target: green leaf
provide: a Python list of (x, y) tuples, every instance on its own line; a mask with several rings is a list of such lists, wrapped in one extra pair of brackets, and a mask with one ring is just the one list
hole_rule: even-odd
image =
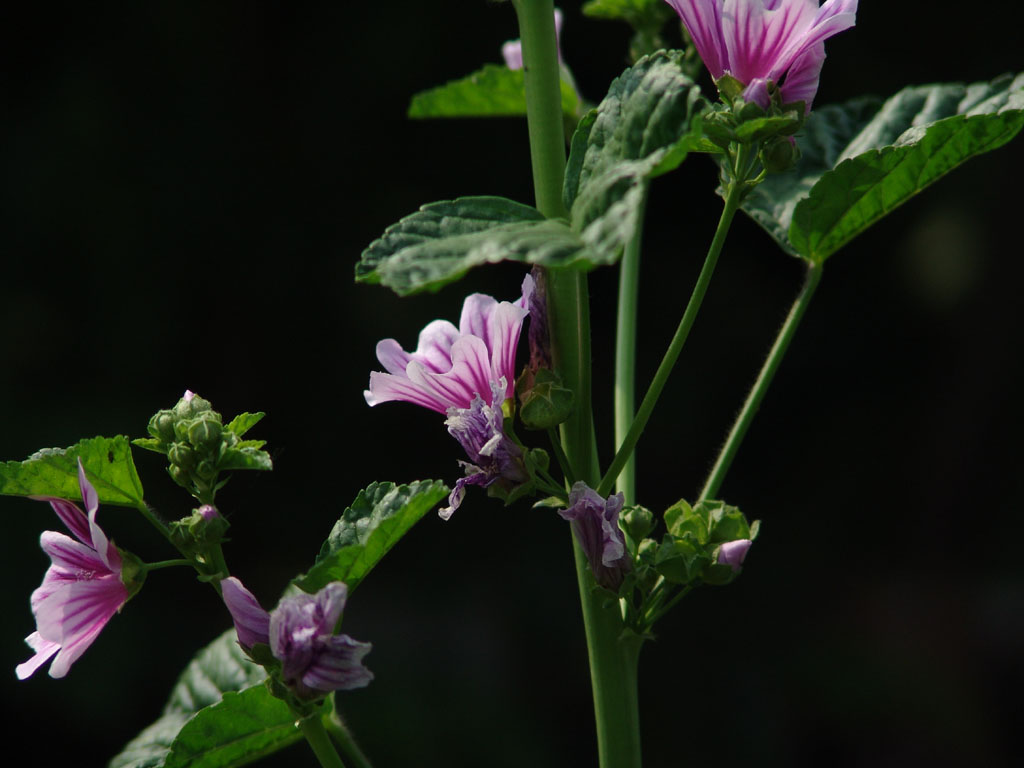
[[(526, 106), (523, 70), (511, 70), (504, 65), (488, 64), (481, 69), (465, 77), (419, 93), (413, 96), (408, 112), (410, 118), (493, 117), (498, 116), (526, 116)], [(562, 79), (561, 84), (561, 102), (563, 112), (569, 116), (575, 116), (579, 107), (579, 99), (573, 86)]]
[(653, 16), (667, 18), (669, 9), (663, 0), (591, 0), (582, 7), (583, 14), (588, 17), (615, 20), (625, 20), (634, 26), (638, 26), (637, 21)]
[(928, 85), (903, 89), (879, 108), (876, 100), (864, 99), (812, 111), (798, 140), (802, 156), (793, 172), (770, 176), (750, 193), (742, 208), (768, 231), (787, 252), (820, 263), (868, 227), (964, 161), (1005, 144), (1024, 127), (1024, 76), (998, 78), (989, 83)]
[(166, 443), (159, 439), (155, 438), (138, 438), (131, 441), (132, 445), (154, 452), (158, 453), (162, 455), (166, 455)]
[(639, 217), (649, 179), (675, 169), (699, 142), (700, 124), (695, 118), (700, 112), (702, 102), (699, 89), (682, 71), (683, 52), (662, 51), (642, 59), (613, 82), (607, 95), (598, 107), (582, 120), (573, 138), (565, 175), (564, 200), (570, 214), (571, 226), (605, 263), (616, 260), (640, 224)]
[(552, 267), (577, 266), (591, 267), (600, 263), (600, 255), (591, 251), (564, 222), (546, 219), (534, 208), (499, 197), (466, 197), (429, 204), (389, 228), (364, 251), (355, 271), (357, 281), (387, 285), (402, 296), (426, 290), (434, 291), (462, 277), (469, 269), (483, 264), (509, 260)]
[(296, 579), (296, 584), (306, 592), (314, 593), (332, 581), (345, 581), (351, 593), (374, 566), (415, 523), (448, 494), (449, 489), (439, 481), (419, 481), (408, 485), (396, 486), (388, 482), (373, 483), (358, 494), (350, 507), (346, 508), (325, 542), (314, 566), (305, 576)]
[[(268, 471), (273, 469), (271, 457), (267, 452), (251, 447), (237, 447), (225, 449), (223, 456), (217, 462), (217, 471), (247, 469)], [(260, 442), (258, 441), (245, 441), (249, 442)]]
[(143, 489), (132, 459), (129, 439), (123, 435), (112, 438), (99, 437), (83, 440), (71, 447), (62, 449), (43, 449), (21, 462), (13, 461), (0, 463), (0, 494), (22, 496), (49, 496), (72, 500), (81, 500), (77, 460), (81, 458), (88, 478), (96, 490), (100, 503), (136, 507), (143, 505)]
[(265, 412), (250, 413), (244, 412), (237, 415), (226, 427), (226, 429), (233, 432), (235, 436), (240, 438), (254, 426), (264, 418)]
[(302, 733), (294, 726), (295, 716), (285, 703), (273, 697), (262, 683), (265, 677), (264, 670), (250, 661), (239, 648), (233, 628), (199, 652), (180, 677), (160, 718), (131, 741), (120, 754), (111, 761), (110, 768), (223, 768), (243, 765), (287, 746), (300, 739)]

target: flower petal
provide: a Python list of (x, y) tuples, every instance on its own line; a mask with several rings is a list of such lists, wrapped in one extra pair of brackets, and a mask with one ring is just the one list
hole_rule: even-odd
[(60, 650), (60, 644), (43, 638), (38, 632), (34, 632), (25, 638), (25, 642), (37, 653), (25, 662), (16, 666), (16, 675), (20, 681), (31, 676), (41, 666)]
[(666, 0), (680, 16), (688, 31), (701, 58), (714, 80), (718, 80), (729, 66), (728, 51), (722, 33), (721, 0)]
[(72, 574), (76, 580), (91, 578), (96, 574), (103, 575), (114, 573), (99, 556), (93, 548), (58, 532), (50, 531), (44, 531), (40, 538), (40, 545), (43, 550), (51, 559), (53, 565)]
[(77, 461), (78, 465), (78, 475), (81, 492), (86, 513), (92, 515), (99, 507), (98, 496), (94, 488), (87, 478), (80, 456)]
[(809, 48), (800, 56), (796, 60), (787, 73), (780, 89), (781, 98), (783, 103), (791, 103), (804, 100), (806, 112), (809, 112), (818, 89), (820, 75), (826, 55), (824, 41), (817, 44)]
[(324, 639), (323, 647), (313, 663), (306, 669), (301, 679), (303, 684), (311, 689), (326, 692), (337, 690), (347, 690), (364, 687), (373, 680), (373, 674), (362, 664), (362, 660), (372, 649), (372, 644), (359, 642), (346, 635), (335, 635)]
[(240, 580), (233, 576), (220, 581), (223, 600), (232, 616), (239, 642), (244, 648), (250, 648), (257, 643), (269, 644), (269, 629), (270, 615), (260, 605), (250, 591), (246, 589)]
[(60, 678), (67, 674), (70, 667), (92, 643), (106, 624), (125, 602), (128, 596), (126, 588), (117, 576), (111, 575), (89, 580), (72, 582), (55, 591), (36, 607), (37, 632), (45, 639), (60, 644), (61, 648), (49, 670), (50, 677)]

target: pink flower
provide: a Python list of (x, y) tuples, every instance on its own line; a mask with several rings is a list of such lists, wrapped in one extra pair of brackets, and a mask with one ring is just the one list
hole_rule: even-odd
[(116, 548), (107, 538), (96, 522), (98, 499), (79, 459), (79, 483), (87, 514), (76, 505), (64, 499), (36, 497), (48, 502), (77, 540), (58, 532), (46, 531), (41, 535), (41, 547), (52, 560), (40, 587), (33, 592), (30, 600), (38, 629), (25, 639), (36, 653), (32, 658), (16, 667), (17, 678), (25, 679), (56, 654), (49, 670), (50, 677), (61, 678), (92, 643), (106, 624), (128, 599), (129, 592), (122, 580), (122, 559)]
[(449, 408), (470, 409), (476, 397), (483, 398), (487, 404), (501, 407), (499, 402), (493, 402), (492, 383), (504, 382), (497, 394), (504, 399), (511, 398), (514, 386), (516, 350), (533, 285), (532, 277), (527, 276), (524, 281), (522, 298), (514, 303), (497, 301), (488, 295), (474, 294), (465, 299), (458, 329), (448, 321), (438, 320), (431, 322), (421, 331), (416, 352), (405, 352), (395, 339), (385, 339), (377, 344), (376, 357), (388, 372), (371, 372), (368, 390), (363, 393), (370, 406), (389, 401), (404, 401), (423, 406), (447, 415)]
[(300, 698), (317, 699), (334, 690), (348, 690), (364, 687), (373, 679), (373, 675), (361, 662), (372, 647), (370, 643), (357, 642), (347, 635), (335, 633), (335, 628), (342, 614), (347, 598), (347, 586), (341, 582), (331, 582), (314, 595), (302, 594), (283, 598), (273, 612), (267, 613), (252, 594), (236, 577), (230, 577), (221, 581), (222, 595), (235, 623), (239, 644), (247, 653), (258, 643), (269, 645), (272, 655), (281, 662), (281, 678)]
[(768, 82), (780, 87), (782, 103), (805, 101), (808, 111), (818, 88), (820, 74), (825, 57), (824, 40), (855, 25), (858, 0), (828, 0), (819, 8), (817, 0), (666, 0), (679, 14), (708, 70), (716, 81), (727, 74), (745, 85), (744, 98), (765, 108), (769, 107)]
[(719, 549), (717, 563), (728, 565), (732, 568), (733, 572), (739, 572), (742, 564), (753, 542), (749, 539), (741, 539), (723, 543)]

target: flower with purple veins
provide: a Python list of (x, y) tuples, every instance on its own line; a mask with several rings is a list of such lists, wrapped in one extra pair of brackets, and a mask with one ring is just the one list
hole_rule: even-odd
[(816, 93), (825, 56), (824, 40), (855, 25), (858, 0), (828, 0), (819, 7), (817, 0), (665, 0), (676, 10), (687, 29), (702, 60), (716, 82), (726, 74), (744, 84), (744, 100), (756, 102), (765, 110), (770, 106), (769, 83), (778, 86), (783, 104), (804, 101), (808, 112)]
[(336, 690), (347, 690), (364, 687), (373, 679), (373, 674), (362, 664), (362, 659), (372, 648), (372, 644), (359, 642), (346, 635), (334, 633), (347, 598), (347, 586), (341, 582), (331, 582), (314, 595), (302, 594), (282, 599), (274, 611), (267, 613), (236, 577), (230, 577), (221, 581), (222, 596), (232, 616), (240, 645), (248, 652), (258, 643), (269, 645), (272, 655), (281, 662), (281, 679), (302, 699), (316, 699)]
[(557, 512), (561, 517), (571, 522), (573, 533), (584, 552), (598, 585), (615, 592), (619, 590), (625, 575), (633, 566), (626, 550), (624, 533), (619, 526), (619, 515), (625, 499), (621, 492), (604, 499), (582, 481), (578, 481), (572, 486), (569, 496), (569, 508)]
[(45, 531), (40, 538), (41, 547), (52, 560), (41, 585), (32, 594), (31, 603), (38, 630), (26, 637), (26, 643), (36, 652), (32, 658), (16, 667), (17, 678), (25, 679), (56, 654), (48, 672), (51, 677), (61, 678), (93, 642), (106, 624), (128, 599), (131, 594), (122, 579), (122, 557), (97, 524), (98, 496), (86, 476), (79, 458), (79, 485), (87, 513), (68, 500), (50, 497), (32, 497), (48, 502), (76, 539), (55, 531)]
[[(501, 480), (508, 488), (525, 482), (530, 478), (523, 464), (521, 448), (504, 434), (503, 427), (504, 415), (500, 404), (487, 405), (478, 394), (468, 409), (450, 408), (446, 422), (450, 434), (458, 440), (466, 452), (471, 462), (460, 462), (466, 475), (458, 480), (449, 497), (449, 507), (439, 510), (439, 515), (445, 520), (449, 519), (462, 502), (467, 484), (487, 487)], [(491, 403), (498, 403), (506, 387), (504, 378), (499, 382), (492, 382), (492, 394)]]
[(385, 339), (377, 344), (376, 356), (387, 372), (371, 372), (369, 387), (363, 394), (371, 407), (388, 401), (404, 401), (423, 406), (447, 415), (450, 408), (470, 409), (476, 397), (488, 399), (488, 404), (500, 406), (501, 402), (494, 403), (492, 383), (504, 381), (505, 385), (500, 394), (501, 401), (512, 396), (516, 350), (533, 287), (532, 277), (528, 276), (523, 281), (521, 298), (515, 302), (499, 302), (485, 294), (473, 294), (465, 299), (458, 329), (449, 321), (439, 320), (431, 322), (421, 331), (416, 352), (405, 352), (395, 339)]

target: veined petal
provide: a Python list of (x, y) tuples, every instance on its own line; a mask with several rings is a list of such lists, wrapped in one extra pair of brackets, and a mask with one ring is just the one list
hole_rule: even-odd
[(106, 624), (128, 598), (127, 590), (117, 576), (109, 575), (87, 581), (72, 582), (57, 590), (39, 605), (36, 614), (38, 632), (44, 639), (61, 644), (61, 649), (50, 668), (49, 674), (56, 678), (63, 677), (71, 666), (92, 643)]
[(476, 394), (486, 398), (491, 394), (490, 381), (491, 362), (488, 349), (484, 341), (477, 336), (464, 336), (458, 339), (452, 347), (452, 368), (448, 373), (436, 374), (426, 370), (415, 362), (411, 363), (407, 370), (410, 380), (425, 390), (437, 401), (446, 401), (449, 407), (468, 408)]
[(16, 674), (19, 680), (23, 680), (31, 676), (41, 666), (60, 650), (60, 644), (43, 638), (38, 632), (34, 632), (25, 638), (25, 642), (36, 652), (30, 659), (16, 666)]
[(69, 530), (84, 544), (91, 544), (91, 533), (87, 516), (78, 506), (67, 500), (53, 497), (39, 496), (32, 496), (33, 500), (45, 501), (49, 503), (54, 511)]
[(713, 79), (718, 80), (729, 66), (728, 53), (722, 32), (722, 0), (666, 0), (676, 10), (686, 27), (702, 60), (709, 71)]
[(92, 516), (99, 507), (98, 496), (94, 488), (87, 478), (81, 459), (79, 457), (77, 461), (78, 467), (78, 475), (81, 493), (86, 513)]
[(362, 660), (372, 649), (372, 644), (357, 641), (346, 635), (335, 635), (323, 639), (323, 648), (301, 677), (302, 683), (310, 689), (326, 692), (334, 690), (347, 690), (364, 687), (373, 680), (373, 674), (363, 665)]
[(240, 644), (248, 649), (257, 643), (269, 644), (269, 627), (270, 615), (262, 608), (257, 600), (247, 588), (235, 576), (221, 580), (222, 597), (232, 616)]
[(317, 610), (321, 613), (323, 625), (320, 629), (329, 634), (333, 633), (334, 627), (340, 619), (346, 603), (348, 594), (348, 589), (345, 583), (336, 581), (328, 584), (315, 595)]
[(409, 402), (418, 405), (443, 413), (450, 407), (447, 399), (440, 399), (430, 392), (426, 391), (419, 385), (413, 382), (407, 377), (378, 372), (371, 372), (369, 389), (363, 391), (364, 397), (369, 406), (374, 406), (384, 402), (395, 401)]
[(53, 565), (68, 572), (78, 580), (91, 578), (96, 574), (102, 575), (114, 573), (100, 557), (96, 551), (89, 546), (58, 532), (50, 531), (44, 531), (40, 538), (40, 545), (43, 550), (51, 559)]
[(790, 103), (800, 101), (804, 101), (809, 112), (817, 92), (822, 68), (826, 57), (824, 41), (804, 51), (802, 55), (798, 57), (786, 75), (780, 89), (781, 96), (783, 103)]
[(799, 41), (813, 22), (818, 11), (817, 0), (787, 0), (767, 9), (763, 0), (724, 0), (722, 15), (722, 31), (728, 53), (728, 70), (732, 76), (744, 83), (749, 83), (756, 78), (777, 80), (785, 69), (779, 60), (791, 47), (795, 39)]
[(779, 54), (776, 62), (768, 76), (777, 82), (787, 71), (794, 67), (798, 59), (809, 50), (833, 36), (855, 25), (858, 0), (828, 0), (816, 13), (810, 24), (790, 40), (785, 50)]
[(451, 368), (452, 347), (460, 335), (459, 330), (451, 323), (445, 320), (434, 320), (424, 327), (418, 338), (418, 346), (413, 358), (435, 373), (445, 373)]

